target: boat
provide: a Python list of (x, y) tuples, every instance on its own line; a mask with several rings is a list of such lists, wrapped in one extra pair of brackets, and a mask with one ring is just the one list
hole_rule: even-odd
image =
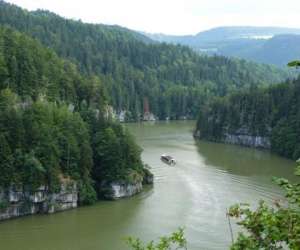
[(166, 163), (170, 165), (173, 165), (173, 167), (176, 163), (175, 159), (171, 156), (164, 154), (162, 155), (161, 156), (161, 160)]

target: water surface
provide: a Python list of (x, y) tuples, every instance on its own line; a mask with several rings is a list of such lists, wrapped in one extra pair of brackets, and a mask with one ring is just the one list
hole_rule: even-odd
[[(196, 142), (192, 136), (193, 122), (185, 121), (181, 122), (169, 122), (134, 124), (126, 125), (135, 136), (138, 142), (143, 149), (142, 159), (150, 165), (155, 176), (155, 183), (153, 188), (148, 188), (142, 193), (132, 198), (122, 200), (115, 202), (99, 202), (93, 206), (81, 208), (52, 215), (44, 215), (30, 216), (0, 223), (0, 249), (7, 250), (120, 250), (127, 249), (123, 239), (130, 235), (137, 236), (144, 240), (150, 240), (173, 231), (180, 227), (185, 227), (186, 235), (189, 242), (189, 250), (204, 249), (226, 249), (230, 243), (230, 236), (228, 224), (226, 217), (226, 209), (232, 204), (238, 202), (249, 202), (255, 205), (259, 199), (264, 199), (270, 202), (275, 199), (281, 197), (281, 192), (271, 181), (271, 176), (281, 176), (293, 179), (293, 162), (267, 152), (243, 147), (206, 142)], [(163, 153), (169, 153), (179, 161), (175, 167), (171, 167), (161, 162), (159, 157)]]

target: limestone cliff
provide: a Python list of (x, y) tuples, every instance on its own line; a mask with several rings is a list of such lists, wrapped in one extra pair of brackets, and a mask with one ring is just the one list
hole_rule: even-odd
[(270, 138), (269, 136), (253, 135), (250, 131), (249, 133), (250, 130), (246, 128), (241, 128), (234, 131), (229, 131), (225, 132), (222, 136), (218, 138), (214, 138), (200, 135), (202, 134), (200, 130), (196, 130), (193, 137), (201, 139), (206, 139), (212, 141), (222, 142), (224, 143), (235, 144), (243, 146), (258, 148), (269, 149), (271, 148), (271, 143)]
[[(79, 192), (77, 183), (68, 178), (61, 177), (61, 184), (58, 192), (50, 192), (46, 185), (41, 186), (33, 191), (30, 191), (23, 187), (12, 186), (6, 189), (0, 189), (0, 221), (2, 220), (34, 214), (48, 214), (75, 208), (79, 205)], [(108, 183), (104, 182), (101, 186), (102, 194), (102, 198), (115, 200), (135, 195), (143, 190), (143, 185), (152, 184), (153, 182), (153, 175), (148, 168), (145, 168), (142, 175), (138, 175), (138, 178), (134, 178), (134, 181), (129, 182), (123, 181), (116, 181)]]
[(55, 193), (49, 193), (47, 186), (42, 186), (37, 189), (33, 192), (28, 191), (23, 188), (14, 186), (4, 190), (0, 190), (0, 220), (3, 220), (32, 214), (43, 213), (52, 213), (69, 209), (77, 207), (78, 199), (78, 193), (77, 186), (75, 182), (71, 184), (61, 184), (60, 191)]
[(223, 141), (223, 142), (232, 144), (236, 144), (244, 146), (259, 148), (261, 148), (270, 149), (271, 143), (270, 144), (270, 140), (268, 137), (258, 136), (249, 135), (231, 134), (227, 133), (224, 138)]
[(143, 171), (143, 175), (139, 175), (135, 177), (133, 181), (127, 182), (129, 181), (116, 181), (108, 183), (107, 182), (103, 182), (101, 186), (102, 191), (102, 195), (105, 199), (109, 199), (116, 200), (122, 198), (129, 197), (139, 193), (143, 190), (143, 185), (149, 185), (153, 184), (153, 174), (152, 174), (147, 166)]

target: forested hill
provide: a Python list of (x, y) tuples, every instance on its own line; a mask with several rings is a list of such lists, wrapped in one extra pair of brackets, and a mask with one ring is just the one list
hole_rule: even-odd
[(238, 60), (233, 60), (223, 57), (202, 57), (187, 47), (155, 43), (140, 34), (119, 27), (102, 25), (86, 24), (79, 21), (68, 20), (46, 11), (38, 11), (30, 12), (13, 5), (0, 1), (0, 24), (8, 25), (37, 39), (44, 45), (53, 49), (60, 56), (71, 60), (77, 65), (80, 71), (86, 75), (98, 75), (108, 95), (108, 100), (117, 111), (128, 110), (127, 119), (138, 119), (143, 113), (145, 100), (149, 101), (150, 111), (162, 119), (169, 117), (175, 119), (185, 116), (195, 117), (198, 111), (198, 106), (211, 96), (223, 96), (237, 89), (243, 89), (258, 85), (266, 85), (279, 82), (288, 77), (287, 72), (270, 66), (256, 64)]
[(20, 96), (22, 101), (31, 100), (35, 101), (42, 97), (49, 101), (71, 104), (77, 107), (84, 101), (90, 105), (93, 102), (94, 107), (100, 109), (106, 101), (103, 86), (98, 78), (94, 76), (82, 76), (78, 71), (76, 65), (66, 60), (60, 58), (50, 49), (45, 48), (37, 41), (25, 35), (8, 28), (0, 27), (0, 90), (8, 88)]
[(239, 136), (248, 136), (269, 138), (271, 150), (283, 156), (294, 159), (298, 159), (300, 155), (300, 77), (296, 80), (292, 81), (288, 81), (279, 85), (270, 87), (265, 89), (254, 89), (250, 91), (242, 92), (237, 93), (225, 98), (219, 98), (212, 102), (208, 106), (202, 107), (197, 124), (197, 129), (200, 133), (200, 138), (216, 141), (226, 141), (226, 136), (230, 135)]
[(25, 191), (32, 192), (44, 185), (50, 193), (54, 193), (59, 189), (61, 181), (67, 179), (77, 182), (81, 203), (90, 203), (96, 200), (96, 190), (100, 195), (102, 183), (110, 183), (114, 181), (120, 181), (127, 183), (133, 183), (144, 178), (145, 171), (140, 156), (140, 149), (125, 129), (111, 120), (107, 115), (105, 91), (101, 82), (96, 76), (82, 76), (78, 71), (76, 65), (64, 59), (59, 58), (51, 49), (44, 48), (39, 42), (25, 35), (11, 29), (1, 27), (0, 32), (0, 174), (0, 190), (7, 190), (12, 187), (22, 187)]
[(285, 67), (288, 62), (294, 59), (295, 54), (300, 53), (300, 29), (292, 28), (270, 27), (256, 27), (231, 26), (227, 27), (220, 27), (201, 32), (195, 35), (185, 36), (172, 36), (161, 34), (145, 34), (152, 39), (161, 42), (186, 45), (201, 53), (222, 55), (250, 60), (261, 63), (266, 63), (283, 67)]

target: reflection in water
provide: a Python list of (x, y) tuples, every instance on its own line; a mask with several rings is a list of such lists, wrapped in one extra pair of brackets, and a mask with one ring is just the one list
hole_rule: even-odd
[[(230, 234), (225, 214), (228, 207), (234, 203), (241, 202), (249, 202), (254, 204), (260, 199), (272, 200), (281, 195), (279, 191), (270, 180), (272, 175), (291, 178), (294, 166), (293, 162), (273, 155), (267, 152), (234, 146), (207, 142), (196, 142), (192, 136), (193, 122), (171, 122), (131, 124), (126, 125), (136, 137), (143, 150), (142, 159), (150, 165), (155, 176), (155, 183), (153, 188), (148, 188), (143, 192), (135, 197), (114, 202), (100, 202), (95, 205), (53, 215), (39, 216), (32, 216), (0, 223), (0, 249), (23, 250), (125, 250), (124, 237), (131, 235), (139, 237), (143, 240), (150, 240), (171, 232), (181, 226), (185, 227), (189, 243), (188, 250), (225, 250), (230, 243)], [(167, 153), (175, 157), (178, 162), (175, 167), (171, 167), (161, 162), (159, 157), (163, 153)]]
[(0, 225), (0, 249), (15, 249), (21, 250), (26, 249), (30, 250), (51, 249), (56, 250), (79, 249), (123, 249), (124, 243), (124, 237), (128, 234), (127, 227), (138, 212), (141, 202), (138, 201), (146, 198), (148, 191), (144, 191), (143, 195), (139, 196), (133, 201), (126, 199), (121, 202), (100, 202), (93, 206), (81, 208), (66, 212), (58, 213), (53, 215), (31, 216), (9, 221), (2, 222)]
[(235, 145), (229, 145), (217, 143), (210, 142), (198, 141), (196, 143), (198, 151), (205, 159), (206, 164), (226, 171), (230, 173), (235, 175), (248, 176), (265, 176), (270, 178), (273, 176), (285, 176), (290, 179), (295, 179), (295, 177), (290, 170), (296, 164), (291, 161), (277, 156), (269, 152), (250, 148), (242, 147)]

